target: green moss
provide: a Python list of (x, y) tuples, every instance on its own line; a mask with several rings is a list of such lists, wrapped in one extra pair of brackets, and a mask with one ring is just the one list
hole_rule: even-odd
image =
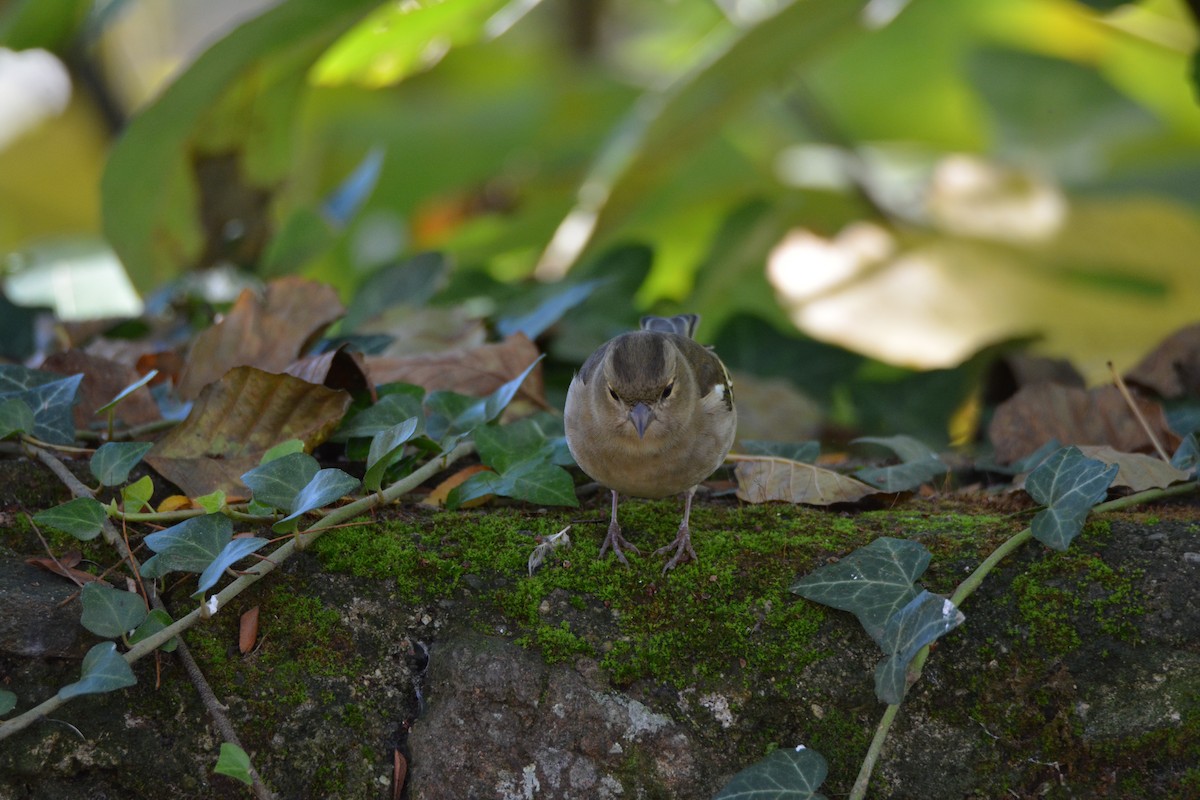
[[(569, 623), (565, 620), (557, 626), (543, 625), (538, 627), (534, 633), (533, 640), (541, 651), (547, 663), (557, 663), (567, 661), (582, 655), (594, 655), (593, 648), (584, 640), (572, 632)], [(517, 642), (529, 646), (531, 637), (523, 637)]]

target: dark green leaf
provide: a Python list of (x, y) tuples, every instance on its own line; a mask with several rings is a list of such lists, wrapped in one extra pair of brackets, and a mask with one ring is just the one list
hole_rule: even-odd
[(1185, 472), (1194, 474), (1200, 464), (1200, 437), (1194, 432), (1189, 434), (1183, 439), (1173, 455), (1171, 461), (1171, 465)]
[(824, 796), (816, 792), (828, 773), (827, 762), (817, 751), (800, 746), (793, 749), (781, 748), (774, 750), (763, 760), (736, 774), (716, 796), (713, 800), (824, 800)]
[(150, 383), (158, 374), (158, 370), (150, 370), (148, 373), (138, 380), (121, 390), (112, 400), (96, 409), (96, 414), (102, 414), (114, 408), (118, 404), (138, 389)]
[(53, 374), (14, 365), (0, 365), (0, 400), (15, 398), (23, 400), (34, 413), (33, 435), (52, 444), (70, 444), (74, 439), (75, 432), (73, 410), (78, 389), (83, 377), (81, 374), (63, 378)]
[(291, 507), (291, 513), (273, 526), (275, 530), (283, 530), (288, 528), (305, 513), (327, 506), (358, 488), (360, 484), (359, 480), (338, 469), (320, 469), (296, 496)]
[(921, 649), (962, 623), (966, 617), (948, 599), (923, 590), (888, 620), (881, 643), (885, 653), (891, 654), (877, 666), (875, 678), (876, 695), (883, 702), (894, 705), (901, 702), (907, 689), (907, 667)]
[(497, 389), (485, 398), (474, 398), (448, 391), (431, 392), (424, 401), (427, 413), (426, 430), (428, 437), (441, 442), (443, 450), (449, 450), (465, 435), (498, 417), (514, 396), (528, 375), (544, 356), (539, 356), (520, 374)]
[(786, 442), (751, 440), (739, 441), (738, 452), (749, 455), (755, 455), (786, 459), (804, 463), (814, 463), (820, 453), (820, 445), (819, 441), (793, 442)]
[(36, 513), (33, 518), (36, 523), (67, 533), (83, 541), (88, 541), (100, 534), (103, 522), (107, 515), (104, 506), (92, 498), (83, 497), (73, 499), (62, 504)]
[(103, 693), (135, 685), (137, 681), (129, 665), (117, 651), (115, 643), (108, 641), (93, 646), (83, 658), (80, 680), (61, 688), (58, 692), (58, 697), (63, 700), (86, 694)]
[[(15, 361), (23, 361), (38, 350), (35, 335), (35, 325), (39, 312), (45, 312), (49, 309), (37, 309), (13, 304), (0, 288), (0, 358), (6, 358)], [(24, 5), (34, 5), (34, 2), (27, 1)], [(0, 392), (5, 391), (0, 386)]]
[(235, 538), (227, 543), (215, 560), (207, 566), (201, 574), (196, 595), (201, 595), (217, 583), (224, 571), (238, 561), (255, 552), (270, 542), (265, 539), (254, 537)]
[(253, 780), (250, 774), (250, 762), (248, 754), (241, 748), (234, 744), (224, 741), (221, 746), (218, 761), (214, 769), (216, 773), (232, 777), (248, 786), (253, 785)]
[[(382, 432), (402, 423), (412, 417), (423, 418), (422, 403), (425, 398), (425, 391), (419, 387), (402, 384), (392, 384), (396, 391), (386, 394), (382, 394), (377, 402), (355, 415), (340, 428), (333, 438), (338, 441), (343, 441), (353, 438), (372, 438)], [(424, 427), (419, 426), (418, 434)]]
[(392, 307), (398, 305), (417, 307), (423, 306), (446, 282), (449, 270), (449, 262), (444, 254), (428, 252), (419, 254), (394, 266), (386, 267), (376, 272), (360, 286), (348, 308), (342, 322), (342, 331), (355, 331), (358, 327)]
[(1025, 485), (1026, 491), (1037, 501), (1048, 507), (1032, 518), (1031, 529), (1034, 537), (1053, 549), (1064, 551), (1081, 531), (1091, 509), (1104, 498), (1119, 469), (1116, 464), (1110, 465), (1084, 456), (1078, 448), (1068, 447), (1059, 450), (1029, 475)]
[(918, 542), (887, 537), (881, 537), (856, 550), (836, 563), (823, 567), (801, 579), (791, 587), (791, 591), (816, 602), (854, 613), (872, 639), (881, 644), (888, 619), (919, 594), (914, 582), (924, 572), (931, 558), (929, 551)]
[(536, 421), (528, 418), (507, 425), (479, 427), (475, 432), (474, 439), (480, 457), (483, 463), (499, 472), (503, 472), (515, 464), (533, 459), (538, 460), (548, 460), (553, 451), (549, 441)]
[(541, 505), (579, 506), (571, 475), (562, 468), (537, 458), (520, 462), (511, 466), (504, 473), (488, 472), (477, 473), (451, 492), (447, 505), (452, 508), (479, 497), (491, 494), (510, 497)]
[(606, 282), (602, 280), (590, 280), (562, 287), (558, 287), (533, 310), (515, 317), (501, 317), (497, 322), (497, 330), (504, 338), (521, 331), (529, 340), (534, 340), (563, 317), (566, 313), (586, 300), (597, 288)]
[(17, 700), (17, 695), (11, 691), (0, 689), (0, 716), (7, 714), (16, 706)]
[[(164, 629), (174, 622), (167, 613), (160, 609), (152, 609), (142, 623), (137, 628), (129, 638), (129, 644), (132, 646)], [(158, 648), (165, 652), (173, 652), (178, 644), (178, 640), (175, 636)], [(143, 569), (143, 577), (154, 577), (146, 575)]]
[(93, 581), (84, 586), (81, 592), (81, 600), (83, 608), (81, 621), (84, 627), (96, 635), (106, 638), (114, 638), (123, 636), (132, 631), (146, 619), (147, 613), (145, 602), (141, 596), (135, 593), (118, 590), (100, 581)]
[(364, 478), (364, 486), (369, 491), (378, 491), (381, 487), (383, 478), (388, 468), (400, 458), (405, 444), (416, 434), (420, 421), (419, 417), (414, 416), (388, 429), (377, 434), (372, 438), (367, 461), (367, 468)]
[(19, 397), (9, 397), (0, 402), (0, 440), (14, 434), (33, 434), (35, 419), (33, 411), (25, 401)]
[(221, 514), (210, 514), (199, 517), (194, 517), (160, 532), (147, 535), (144, 541), (147, 547), (156, 553), (161, 573), (176, 571), (202, 573), (218, 557), (232, 538), (233, 526), (229, 518)]
[(133, 468), (154, 445), (149, 442), (107, 442), (97, 449), (90, 461), (90, 469), (93, 476), (104, 486), (114, 486), (125, 482)]
[(268, 462), (244, 474), (240, 477), (252, 491), (254, 500), (262, 504), (281, 510), (290, 511), (298, 495), (320, 470), (319, 464), (315, 458), (303, 452), (289, 454)]
[(293, 438), (271, 447), (265, 451), (261, 457), (259, 464), (263, 465), (288, 455), (305, 452), (305, 443), (299, 439)]
[(948, 472), (948, 468), (941, 460), (937, 453), (915, 438), (903, 435), (887, 437), (862, 437), (852, 441), (856, 444), (871, 444), (886, 448), (899, 457), (902, 463), (897, 465), (861, 469), (854, 474), (857, 478), (888, 492), (900, 492), (912, 490), (924, 483)]

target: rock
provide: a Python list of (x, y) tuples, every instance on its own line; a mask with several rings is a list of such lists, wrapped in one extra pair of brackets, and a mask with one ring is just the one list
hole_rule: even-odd
[(0, 616), (0, 654), (33, 658), (58, 657), (81, 658), (94, 641), (79, 624), (80, 608), (78, 602), (62, 605), (63, 601), (77, 592), (79, 588), (71, 582), (29, 565), (15, 557), (0, 559), (0, 607), (5, 610)]
[(717, 777), (705, 768), (705, 760), (684, 728), (641, 702), (605, 688), (591, 659), (582, 659), (580, 666), (546, 665), (541, 657), (500, 638), (467, 634), (435, 646), (430, 657), (428, 713), (414, 724), (410, 737), (413, 800), (458, 800), (477, 797), (552, 800), (599, 800), (645, 796), (696, 797), (709, 793)]

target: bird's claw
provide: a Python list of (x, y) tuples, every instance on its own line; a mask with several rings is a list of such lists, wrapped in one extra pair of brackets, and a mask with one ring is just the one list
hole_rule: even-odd
[(610, 525), (607, 535), (600, 549), (599, 556), (603, 557), (610, 548), (619, 561), (624, 565), (628, 566), (628, 561), (622, 549), (622, 547), (640, 555), (638, 548), (628, 541), (621, 535), (619, 527), (615, 525)]
[(663, 568), (663, 575), (682, 563), (699, 560), (692, 546), (690, 538), (690, 529), (681, 527), (677, 536), (671, 543), (654, 551), (654, 555), (659, 555), (674, 550), (674, 554), (666, 563)]

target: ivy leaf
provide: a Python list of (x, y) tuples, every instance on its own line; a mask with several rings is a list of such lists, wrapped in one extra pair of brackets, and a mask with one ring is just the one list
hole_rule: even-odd
[(446, 505), (452, 508), (476, 498), (491, 494), (509, 497), (543, 505), (578, 506), (571, 474), (550, 462), (556, 453), (554, 442), (547, 437), (535, 420), (526, 419), (509, 425), (497, 426), (485, 425), (475, 431), (474, 438), (481, 460), (494, 471), (478, 472), (451, 492)]
[(816, 460), (820, 453), (820, 443), (816, 441), (796, 442), (788, 442), (753, 440), (739, 441), (738, 452), (749, 455), (757, 455), (784, 459), (811, 464)]
[(90, 541), (100, 534), (106, 514), (104, 506), (92, 498), (84, 497), (73, 499), (62, 504), (36, 513), (33, 518), (36, 523), (67, 533), (82, 541)]
[(148, 506), (153, 495), (153, 482), (149, 474), (122, 488), (122, 496), (124, 511), (131, 513), (138, 513)]
[(15, 434), (29, 434), (33, 433), (35, 422), (34, 413), (29, 404), (19, 397), (9, 397), (0, 402), (0, 440)]
[(374, 492), (381, 488), (385, 473), (402, 455), (404, 445), (414, 436), (421, 421), (420, 417), (413, 416), (373, 436), (367, 459), (367, 469), (363, 480), (366, 490)]
[(292, 438), (271, 447), (264, 452), (260, 460), (260, 465), (268, 463), (287, 455), (305, 452), (305, 445), (303, 441), (296, 438)]
[(211, 493), (194, 499), (194, 502), (210, 514), (214, 514), (220, 512), (225, 506), (227, 498), (225, 492), (220, 490)]
[(104, 486), (114, 486), (125, 482), (133, 468), (154, 445), (149, 442), (107, 442), (97, 449), (90, 461), (90, 469), (93, 476)]
[(96, 635), (106, 638), (114, 638), (123, 636), (137, 628), (147, 617), (147, 608), (141, 596), (131, 592), (118, 590), (98, 580), (87, 584), (81, 591), (81, 601), (83, 608), (81, 620), (82, 625)]
[(86, 694), (104, 693), (134, 685), (137, 681), (130, 666), (117, 651), (115, 642), (107, 641), (93, 646), (83, 658), (80, 680), (61, 688), (58, 692), (58, 697), (63, 700)]
[(192, 596), (202, 596), (206, 591), (217, 583), (224, 571), (238, 561), (255, 552), (270, 542), (266, 539), (255, 537), (234, 538), (227, 543), (215, 559), (204, 570), (201, 574), (197, 592)]
[(884, 447), (891, 451), (901, 460), (901, 464), (882, 467), (875, 467), (858, 470), (855, 474), (859, 479), (885, 491), (894, 493), (913, 490), (936, 477), (948, 473), (948, 467), (941, 459), (937, 453), (915, 438), (903, 435), (888, 437), (863, 437), (856, 439), (852, 443), (874, 444)]
[(210, 564), (219, 557), (232, 538), (233, 524), (229, 518), (221, 514), (209, 514), (204, 516), (192, 518), (159, 532), (146, 536), (144, 542), (148, 548), (158, 554), (155, 558), (160, 575), (172, 571), (203, 573)]
[(1072, 446), (1059, 450), (1028, 476), (1025, 486), (1026, 491), (1038, 502), (1048, 506), (1032, 519), (1031, 528), (1034, 537), (1055, 550), (1064, 551), (1080, 532), (1092, 507), (1104, 498), (1118, 471), (1118, 465), (1106, 465), (1097, 460), (1086, 458), (1078, 448)]
[(932, 557), (929, 551), (918, 542), (887, 537), (880, 537), (835, 563), (821, 568), (799, 580), (791, 587), (791, 591), (815, 602), (854, 613), (872, 639), (881, 645), (888, 620), (919, 594), (913, 582), (925, 571)]
[(497, 330), (504, 338), (518, 332), (523, 333), (529, 340), (533, 341), (562, 318), (565, 314), (588, 298), (599, 286), (608, 282), (602, 279), (593, 279), (566, 286), (562, 288), (557, 287), (531, 311), (517, 316), (501, 317), (496, 323)]
[(315, 474), (306, 486), (296, 495), (288, 516), (274, 524), (273, 530), (282, 531), (294, 526), (294, 524), (303, 514), (326, 506), (358, 488), (360, 484), (359, 480), (340, 470), (331, 468), (321, 470)]
[(16, 398), (26, 403), (34, 415), (33, 435), (40, 439), (53, 444), (69, 444), (74, 440), (75, 430), (73, 412), (76, 397), (83, 375), (79, 374), (64, 378), (50, 373), (14, 365), (0, 365), (0, 400)]
[(883, 702), (894, 705), (901, 702), (907, 690), (907, 667), (921, 649), (962, 623), (965, 617), (950, 600), (927, 591), (923, 591), (889, 619), (880, 643), (886, 653), (891, 654), (876, 668), (875, 681), (876, 695)]
[(344, 441), (356, 438), (372, 438), (378, 434), (415, 416), (421, 421), (418, 426), (418, 433), (424, 430), (422, 404), (425, 398), (425, 390), (421, 387), (409, 384), (396, 383), (379, 387), (380, 396), (377, 402), (354, 415), (331, 437), (336, 441)]
[(484, 398), (474, 398), (448, 391), (435, 391), (427, 396), (425, 404), (428, 413), (426, 425), (428, 436), (441, 443), (443, 451), (451, 450), (465, 435), (498, 417), (515, 395), (528, 375), (542, 359), (544, 355), (534, 360), (525, 370)]
[(136, 381), (125, 387), (115, 396), (105, 404), (97, 408), (95, 414), (101, 414), (110, 411), (123, 400), (139, 389), (151, 382), (158, 374), (158, 370), (150, 370), (149, 372)]
[(1200, 463), (1200, 439), (1194, 431), (1185, 436), (1171, 459), (1171, 465), (1189, 474), (1195, 474)]
[[(131, 646), (157, 633), (174, 622), (167, 613), (160, 609), (151, 609), (145, 620), (133, 632), (128, 641)], [(179, 643), (177, 637), (173, 637), (158, 648), (165, 652), (173, 652)]]
[(766, 758), (736, 774), (713, 800), (824, 800), (824, 796), (816, 792), (828, 773), (828, 766), (821, 754), (802, 745), (792, 749), (782, 748), (772, 751)]
[(215, 772), (235, 779), (249, 786), (254, 784), (250, 774), (250, 762), (248, 754), (241, 748), (234, 744), (227, 742), (222, 742), (220, 750), (220, 754), (214, 770)]
[(313, 478), (320, 470), (319, 464), (315, 458), (303, 452), (289, 454), (268, 462), (243, 474), (241, 478), (252, 491), (254, 501), (284, 511), (290, 511), (297, 495)]
[(7, 714), (16, 706), (17, 700), (17, 695), (11, 691), (0, 689), (0, 716)]

